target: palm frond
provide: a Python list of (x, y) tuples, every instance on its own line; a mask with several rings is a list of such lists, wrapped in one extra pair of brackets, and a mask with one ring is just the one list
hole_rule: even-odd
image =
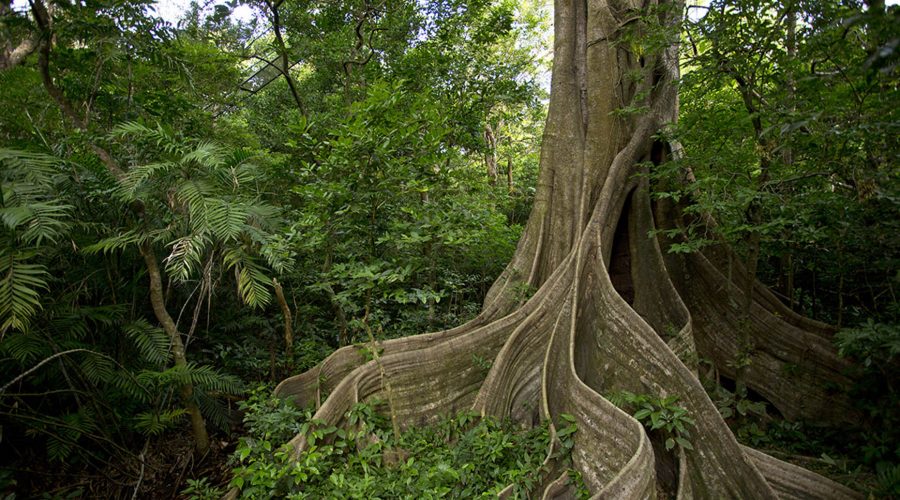
[[(49, 203), (33, 203), (24, 208), (28, 211), (28, 216), (20, 221), (20, 226), (24, 226), (24, 231), (20, 237), (23, 242), (27, 244), (39, 245), (46, 240), (54, 244), (66, 232), (69, 227), (68, 221), (72, 207), (68, 205)], [(0, 215), (4, 220), (6, 222), (4, 215)]]
[(214, 397), (201, 388), (195, 387), (194, 397), (202, 413), (206, 418), (214, 427), (227, 433), (230, 429), (229, 414), (227, 407), (223, 404), (222, 400)]
[(187, 373), (191, 382), (196, 386), (208, 392), (212, 392), (235, 395), (243, 393), (243, 385), (240, 379), (231, 375), (222, 373), (208, 365), (199, 365), (192, 363), (188, 363), (187, 369)]
[(158, 392), (153, 389), (155, 386), (149, 384), (146, 378), (141, 378), (142, 373), (156, 373), (155, 371), (149, 370), (143, 370), (137, 374), (133, 374), (124, 370), (119, 370), (110, 381), (113, 386), (117, 388), (130, 398), (143, 403), (149, 402)]
[(5, 168), (0, 169), (0, 178), (5, 182), (13, 180), (40, 185), (47, 185), (52, 183), (55, 175), (59, 174), (59, 167), (64, 161), (52, 155), (42, 153), (0, 148), (0, 162)]
[(190, 179), (183, 182), (179, 183), (176, 189), (176, 198), (183, 204), (187, 205), (190, 218), (190, 224), (193, 229), (198, 230), (202, 230), (208, 228), (207, 214), (208, 208), (208, 200), (218, 197), (215, 189), (209, 182), (204, 179)]
[(107, 356), (98, 354), (91, 352), (86, 352), (81, 362), (80, 367), (83, 374), (92, 384), (97, 385), (110, 381), (115, 376), (115, 365)]
[(264, 176), (262, 171), (259, 168), (252, 160), (257, 158), (257, 155), (244, 151), (239, 150), (232, 153), (228, 159), (224, 167), (216, 170), (215, 173), (220, 184), (228, 187), (233, 190), (237, 190), (242, 186), (249, 185), (262, 180)]
[(34, 335), (24, 333), (20, 334), (6, 336), (0, 344), (0, 352), (4, 353), (23, 365), (29, 365), (36, 361), (47, 357), (52, 354), (51, 348), (45, 340)]
[(171, 161), (162, 161), (143, 165), (131, 168), (125, 175), (120, 183), (121, 188), (118, 195), (125, 200), (129, 200), (134, 199), (139, 189), (149, 180), (155, 177), (161, 176), (179, 167), (179, 163)]

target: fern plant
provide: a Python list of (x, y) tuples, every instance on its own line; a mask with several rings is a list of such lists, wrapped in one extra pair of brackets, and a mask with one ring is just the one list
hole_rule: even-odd
[(126, 227), (86, 248), (86, 252), (108, 252), (144, 243), (163, 244), (169, 253), (163, 260), (167, 274), (173, 279), (184, 282), (197, 277), (207, 265), (217, 261), (235, 276), (237, 289), (244, 302), (252, 307), (262, 307), (270, 301), (268, 270), (283, 273), (293, 262), (281, 243), (277, 230), (281, 224), (279, 210), (261, 200), (260, 186), (265, 184), (265, 175), (256, 161), (257, 157), (243, 150), (229, 150), (212, 142), (180, 139), (161, 126), (151, 127), (135, 122), (129, 122), (112, 129), (112, 139), (127, 140), (136, 157), (148, 156), (147, 150), (156, 152), (154, 160), (130, 168), (118, 183), (114, 195), (122, 202), (133, 203), (141, 199), (147, 212), (142, 220), (154, 222), (138, 227)]
[[(243, 279), (238, 282), (246, 302), (256, 307), (265, 303), (268, 292), (260, 285), (269, 269), (285, 269), (284, 252), (263, 249), (277, 221), (278, 212), (258, 202), (262, 176), (247, 154), (195, 142), (162, 142), (165, 130), (159, 129), (150, 149), (146, 139), (136, 138), (132, 144), (141, 146), (140, 158), (149, 153), (167, 156), (159, 162), (129, 169), (121, 179), (90, 163), (77, 164), (47, 154), (0, 149), (0, 356), (8, 360), (0, 370), (0, 380), (6, 382), (27, 374), (0, 398), (0, 424), (10, 432), (44, 440), (50, 459), (95, 462), (130, 452), (117, 444), (124, 441), (121, 433), (155, 435), (181, 423), (192, 407), (220, 428), (227, 429), (229, 416), (220, 396), (241, 393), (240, 382), (205, 365), (174, 363), (173, 337), (141, 317), (141, 310), (117, 305), (116, 295), (135, 296), (146, 288), (146, 274), (128, 272), (141, 245), (166, 247), (171, 251), (164, 268), (177, 283), (196, 278), (203, 266), (216, 259)], [(135, 219), (120, 209), (140, 199), (147, 216)], [(188, 400), (180, 406), (175, 396), (185, 383), (193, 386)]]
[(0, 149), (0, 223), (3, 230), (0, 234), (0, 336), (11, 330), (25, 331), (33, 317), (41, 308), (41, 294), (47, 287), (48, 275), (46, 267), (38, 261), (46, 248), (60, 240), (69, 229), (72, 206), (61, 202), (57, 195), (59, 185), (66, 180), (60, 169), (62, 161), (50, 155), (39, 153)]
[[(170, 342), (173, 366), (163, 371), (146, 371), (138, 375), (158, 390), (176, 385), (192, 425), (196, 449), (204, 453), (209, 444), (204, 417), (211, 418), (225, 428), (226, 413), (215, 395), (237, 391), (237, 385), (202, 366), (189, 363), (185, 354), (186, 346), (176, 321), (167, 309), (157, 251), (161, 245), (168, 253), (161, 261), (170, 281), (177, 285), (197, 278), (211, 301), (213, 268), (220, 267), (234, 275), (237, 291), (244, 303), (252, 307), (262, 307), (270, 301), (268, 269), (282, 273), (290, 264), (285, 252), (268, 249), (277, 242), (276, 231), (280, 223), (278, 211), (261, 200), (265, 178), (253, 155), (241, 150), (229, 150), (212, 142), (187, 139), (177, 136), (162, 126), (152, 128), (136, 122), (128, 122), (113, 129), (110, 139), (119, 141), (132, 158), (132, 165), (119, 176), (112, 194), (136, 215), (132, 222), (84, 249), (86, 254), (109, 253), (115, 250), (137, 247), (143, 259), (150, 283), (150, 298), (154, 313)], [(163, 420), (142, 420), (146, 429), (156, 431)]]

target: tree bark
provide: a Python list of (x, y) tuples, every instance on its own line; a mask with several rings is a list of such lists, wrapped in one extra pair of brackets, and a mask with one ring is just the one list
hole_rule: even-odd
[(499, 175), (497, 161), (497, 139), (493, 129), (489, 123), (486, 123), (484, 129), (483, 135), (485, 140), (486, 150), (484, 155), (486, 172), (488, 177), (489, 183), (492, 186), (496, 185)]
[[(677, 117), (677, 50), (674, 46), (657, 53), (635, 53), (618, 40), (626, 30), (656, 29), (634, 15), (649, 4), (600, 0), (557, 0), (555, 12), (555, 51), (549, 112), (543, 138), (540, 172), (533, 210), (512, 260), (487, 294), (481, 314), (468, 323), (449, 330), (381, 342), (379, 363), (368, 361), (353, 347), (340, 349), (312, 370), (283, 381), (275, 392), (303, 404), (315, 403), (323, 391), (329, 394), (314, 417), (339, 426), (354, 403), (378, 397), (388, 383), (396, 395), (391, 408), (403, 426), (427, 424), (446, 414), (468, 409), (529, 425), (549, 419), (553, 430), (561, 414), (574, 415), (578, 426), (571, 462), (596, 498), (643, 499), (668, 491), (680, 498), (847, 498), (855, 493), (820, 476), (739, 445), (698, 381), (698, 358), (710, 358), (724, 373), (740, 347), (741, 298), (748, 297), (751, 314), (745, 328), (756, 348), (753, 364), (747, 369), (746, 382), (787, 417), (840, 422), (853, 417), (846, 397), (824, 389), (825, 382), (846, 386), (842, 363), (830, 343), (831, 328), (795, 315), (749, 274), (724, 244), (699, 253), (678, 256), (665, 251), (671, 241), (647, 237), (655, 228), (673, 228), (687, 223), (679, 206), (651, 201), (648, 177), (639, 175), (647, 161), (662, 161), (666, 150), (653, 136)], [(622, 390), (661, 397), (675, 395), (697, 424), (691, 433), (692, 449), (667, 450), (636, 420), (606, 398)], [(548, 499), (573, 493), (560, 477), (566, 465), (549, 457), (542, 492)], [(680, 6), (650, 1), (666, 28), (676, 30)], [(307, 447), (303, 434), (290, 441), (297, 455)], [(523, 304), (519, 291), (524, 285), (537, 291)], [(719, 271), (730, 259), (736, 262), (731, 278)], [(486, 376), (475, 357), (494, 360)], [(657, 473), (657, 464), (665, 464), (667, 473)], [(610, 269), (626, 269), (613, 278)]]
[(508, 193), (513, 193), (514, 191), (513, 174), (512, 170), (513, 166), (511, 156), (507, 156), (507, 166), (506, 170), (507, 178), (507, 183)]
[(293, 334), (293, 317), (289, 306), (286, 301), (282, 287), (277, 279), (273, 278), (273, 285), (276, 297), (282, 311), (284, 318), (284, 332), (285, 354), (288, 369), (293, 368), (293, 343), (294, 339)]
[[(149, 243), (142, 243), (139, 248), (146, 265), (150, 282), (150, 299), (154, 314), (171, 341), (173, 358), (176, 367), (186, 368), (187, 364), (184, 346), (180, 334), (174, 321), (165, 307), (161, 275), (155, 255)], [(195, 448), (201, 454), (206, 452), (209, 448), (209, 440), (204, 419), (197, 404), (193, 398), (193, 383), (187, 382), (180, 387), (180, 394), (182, 401), (189, 414), (193, 432)]]
[[(14, 42), (13, 36), (8, 27), (4, 26), (0, 26), (0, 71), (10, 69), (20, 64), (38, 48), (38, 35), (33, 33), (29, 34), (21, 40)], [(3, 0), (0, 3), (0, 20), (15, 15), (12, 9), (12, 0)]]

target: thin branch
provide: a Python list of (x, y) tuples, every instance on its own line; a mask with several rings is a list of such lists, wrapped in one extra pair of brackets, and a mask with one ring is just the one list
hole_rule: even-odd
[(781, 185), (790, 183), (809, 178), (821, 176), (828, 176), (832, 174), (832, 172), (811, 172), (813, 173), (808, 173), (781, 180), (771, 180), (764, 183), (759, 187), (763, 188), (767, 188), (771, 186)]
[(43, 360), (36, 365), (21, 374), (0, 388), (0, 394), (5, 393), (8, 388), (29, 375), (36, 371), (49, 362), (62, 356), (78, 352), (89, 352), (94, 353), (94, 351), (78, 348), (80, 349), (72, 349), (54, 354)]
[(307, 116), (307, 111), (305, 106), (299, 95), (292, 77), (289, 72), (289, 63), (287, 50), (285, 42), (281, 32), (280, 14), (278, 9), (280, 8), (282, 1), (273, 2), (269, 0), (264, 0), (272, 14), (272, 27), (277, 45), (277, 50), (281, 58), (282, 67), (281, 71), (287, 83), (292, 96), (301, 114)]
[[(51, 21), (47, 9), (42, 0), (32, 0), (31, 5), (32, 12), (40, 31), (39, 55), (38, 64), (43, 85), (48, 93), (58, 105), (64, 116), (70, 120), (77, 129), (88, 132), (88, 124), (86, 120), (79, 116), (60, 88), (54, 83), (50, 72), (50, 63), (53, 35)], [(116, 178), (122, 178), (125, 174), (108, 151), (91, 142), (89, 146)]]

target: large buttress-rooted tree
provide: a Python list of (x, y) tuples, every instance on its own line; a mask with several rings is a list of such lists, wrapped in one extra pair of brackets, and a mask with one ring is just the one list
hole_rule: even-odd
[[(841, 373), (845, 367), (830, 345), (830, 328), (797, 316), (748, 275), (727, 247), (710, 247), (702, 252), (678, 256), (665, 252), (667, 241), (650, 237), (655, 228), (671, 229), (685, 223), (676, 206), (651, 202), (647, 177), (639, 175), (649, 162), (660, 162), (670, 149), (654, 138), (677, 114), (677, 51), (674, 46), (647, 54), (622, 41), (623, 33), (640, 34), (648, 7), (654, 8), (662, 25), (677, 29), (678, 7), (618, 0), (556, 0), (555, 41), (550, 107), (542, 145), (541, 172), (533, 210), (514, 257), (487, 295), (482, 312), (473, 320), (455, 329), (382, 342), (373, 361), (352, 345), (337, 351), (314, 369), (281, 382), (277, 394), (319, 407), (315, 417), (339, 426), (354, 403), (377, 397), (387, 402), (400, 425), (419, 425), (466, 408), (529, 425), (546, 418), (554, 422), (564, 413), (576, 417), (578, 428), (571, 460), (592, 493), (604, 498), (646, 498), (659, 495), (692, 498), (852, 497), (855, 493), (820, 476), (739, 445), (698, 381), (698, 359), (710, 360), (724, 377), (739, 378), (786, 417), (835, 422), (853, 417), (846, 398), (833, 389), (849, 383)], [(691, 432), (691, 447), (666, 451), (662, 438), (603, 397), (623, 391), (660, 397), (676, 395), (696, 423)], [(563, 465), (548, 457), (548, 474), (536, 496), (556, 497), (571, 494)], [(302, 434), (290, 442), (298, 453), (306, 447)], [(749, 357), (751, 363), (736, 374), (737, 359)], [(494, 360), (488, 370), (476, 358)]]

